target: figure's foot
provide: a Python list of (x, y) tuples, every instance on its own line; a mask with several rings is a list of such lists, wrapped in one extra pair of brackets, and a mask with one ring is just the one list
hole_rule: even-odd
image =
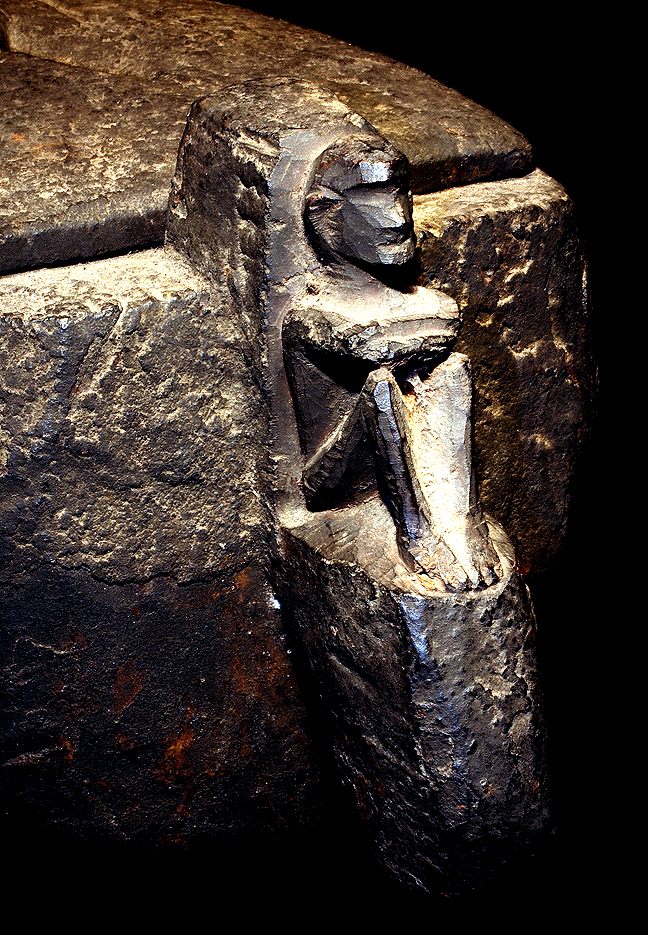
[(448, 584), (441, 572), (436, 552), (439, 543), (428, 540), (418, 540), (407, 549), (410, 561), (413, 560), (415, 574), (425, 577), (427, 585), (433, 590), (444, 591), (449, 589), (456, 590), (453, 586)]
[(465, 524), (460, 532), (461, 538), (457, 547), (461, 553), (460, 563), (468, 566), (466, 570), (474, 587), (489, 586), (497, 582), (503, 575), (502, 565), (490, 537), (487, 526), (480, 514), (477, 518), (470, 512), (465, 520)]
[(458, 519), (451, 530), (446, 531), (443, 538), (431, 537), (416, 540), (410, 544), (408, 550), (417, 567), (417, 572), (439, 580), (446, 590), (457, 591), (484, 588), (497, 582), (503, 575), (502, 565), (492, 543), (485, 523), (476, 519), (471, 513), (464, 519)]

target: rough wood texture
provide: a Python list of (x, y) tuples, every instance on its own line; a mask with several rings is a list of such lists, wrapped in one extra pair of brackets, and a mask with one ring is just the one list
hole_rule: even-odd
[[(315, 304), (312, 276), (281, 331), (282, 314), (311, 243), (277, 209), (277, 193), (293, 196), (340, 127), (375, 133), (349, 106), (361, 112), (411, 155), (418, 190), (460, 186), (418, 198), (415, 211), (425, 283), (449, 293), (437, 293), (440, 320), (415, 353), (431, 365), (447, 352), (458, 325), (454, 298), (467, 319), (458, 347), (473, 359), (477, 378), (477, 464), (490, 511), (513, 526), (527, 569), (541, 567), (561, 544), (575, 455), (585, 422), (592, 367), (585, 339), (580, 251), (564, 191), (540, 173), (499, 182), (482, 181), (528, 170), (528, 144), (493, 117), (417, 72), (322, 37), (218, 4), (0, 2), (6, 68), (20, 67), (23, 87), (35, 60), (46, 81), (27, 102), (8, 80), (9, 159), (20, 171), (31, 146), (36, 168), (15, 203), (22, 211), (15, 238), (9, 217), (4, 269), (99, 253), (159, 236), (162, 199), (183, 103), (216, 87), (220, 94), (193, 109), (172, 189), (168, 249), (1, 279), (6, 459), (2, 476), (5, 640), (9, 727), (5, 763), (11, 793), (51, 824), (79, 832), (157, 843), (300, 826), (317, 811), (318, 777), (283, 627), (302, 637), (314, 694), (324, 694), (335, 752), (386, 864), (402, 879), (435, 889), (439, 873), (456, 888), (485, 879), (493, 866), (536, 841), (547, 821), (542, 730), (533, 680), (533, 621), (527, 595), (498, 532), (501, 582), (459, 595), (431, 594), (419, 571), (405, 564), (394, 520), (373, 482), (343, 509), (319, 512), (302, 528), (284, 521), (279, 552), (269, 490), (283, 468), (267, 457), (271, 430), (277, 455), (289, 434), (270, 406), (274, 377), (295, 321), (310, 341), (322, 321), (301, 314)], [(332, 329), (327, 352), (363, 342), (378, 363), (387, 328), (365, 321), (349, 335)], [(284, 64), (324, 86), (300, 92), (293, 78), (222, 90), (224, 82), (284, 71)], [(358, 215), (340, 237), (346, 258), (382, 258), (364, 227), (356, 240)], [(302, 505), (302, 457), (284, 472)], [(465, 439), (469, 399), (467, 387), (456, 423)], [(139, 159), (159, 146), (160, 160), (151, 171)], [(378, 310), (382, 281), (363, 305)], [(391, 356), (410, 346), (406, 327)], [(137, 105), (156, 130), (138, 125)], [(49, 129), (31, 124), (33, 106)], [(466, 447), (464, 489), (470, 502)], [(29, 218), (30, 190), (39, 209)], [(550, 494), (538, 513), (544, 483)]]
[(579, 450), (591, 423), (596, 376), (588, 319), (584, 256), (569, 197), (559, 184), (538, 170), (523, 178), (477, 184), (414, 198), (414, 219), (425, 282), (450, 294), (457, 302), (464, 318), (456, 349), (470, 356), (475, 386), (474, 423), (476, 464), (484, 509), (500, 521), (513, 540), (523, 572), (541, 572), (556, 560), (564, 543)]
[[(312, 81), (332, 90), (350, 109), (362, 114), (410, 158), (415, 191), (429, 191), (478, 179), (520, 174), (530, 166), (530, 146), (521, 134), (483, 108), (418, 71), (377, 54), (364, 52), (344, 42), (236, 7), (200, 0), (106, 0), (100, 4), (86, 0), (54, 5), (27, 0), (2, 0), (0, 7), (0, 46), (6, 46), (0, 78), (0, 120), (3, 126), (0, 163), (10, 171), (0, 186), (0, 200), (7, 199), (0, 235), (9, 248), (0, 271), (84, 257), (161, 240), (161, 225), (182, 128), (181, 122), (192, 101), (230, 85), (262, 77), (287, 75)], [(46, 202), (39, 207), (44, 169), (48, 179)], [(58, 225), (70, 233), (62, 238)]]
[(302, 640), (303, 652), (319, 690), (341, 776), (352, 791), (380, 858), (401, 881), (433, 891), (460, 892), (485, 882), (506, 859), (519, 859), (542, 839), (548, 827), (548, 799), (543, 726), (536, 683), (535, 626), (527, 590), (516, 572), (512, 572), (506, 540), (491, 529), (506, 568), (501, 582), (480, 594), (417, 596), (388, 589), (340, 548), (340, 536), (333, 517), (321, 513), (309, 525), (284, 533), (283, 597), (287, 614)]
[(81, 832), (151, 843), (194, 839), (204, 833), (280, 830), (302, 824), (317, 810), (317, 783), (306, 723), (268, 574), (272, 549), (271, 520), (261, 492), (267, 452), (267, 417), (228, 298), (179, 259), (160, 249), (68, 268), (30, 272), (0, 279), (3, 384), (2, 557), (2, 649), (6, 694), (3, 754), (6, 787), (46, 823)]
[(185, 95), (173, 89), (127, 77), (107, 77), (90, 70), (0, 51), (0, 100), (2, 131), (0, 154), (0, 273), (144, 246), (162, 241), (169, 188), (179, 140), (185, 125), (188, 106)]

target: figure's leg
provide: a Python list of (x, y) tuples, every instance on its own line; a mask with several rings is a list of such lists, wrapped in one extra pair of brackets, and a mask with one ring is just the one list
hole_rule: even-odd
[(401, 398), (408, 413), (409, 467), (419, 480), (427, 510), (433, 519), (435, 532), (452, 552), (472, 587), (494, 583), (503, 572), (477, 503), (471, 454), (471, 432), (472, 382), (468, 357), (453, 353), (433, 370), (429, 378), (422, 380), (416, 374), (410, 379)]
[(365, 419), (365, 408), (361, 402), (362, 397), (324, 444), (306, 464), (303, 471), (303, 481), (307, 502), (327, 492), (334, 491), (340, 484), (349, 464), (349, 460), (356, 448), (360, 445), (367, 430)]
[(407, 550), (412, 543), (423, 537), (428, 538), (431, 532), (427, 516), (421, 508), (421, 491), (415, 488), (417, 479), (409, 469), (409, 460), (407, 450), (409, 439), (403, 425), (403, 417), (399, 409), (401, 393), (393, 375), (389, 370), (382, 368), (370, 373), (363, 388), (361, 399), (366, 415), (366, 422), (373, 437), (377, 456), (378, 471), (384, 482), (397, 526)]
[(371, 399), (366, 420), (372, 428), (383, 471), (388, 480), (396, 515), (410, 554), (423, 571), (453, 589), (473, 588), (493, 583), (501, 573), (501, 566), (475, 502), (471, 468), (470, 429), (472, 387), (468, 359), (452, 353), (425, 381), (414, 375), (403, 394), (391, 372), (384, 368), (370, 373), (363, 395)]

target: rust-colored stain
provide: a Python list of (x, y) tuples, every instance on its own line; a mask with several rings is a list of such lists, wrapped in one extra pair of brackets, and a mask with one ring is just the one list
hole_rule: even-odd
[(195, 732), (191, 720), (198, 710), (195, 706), (190, 705), (186, 712), (183, 726), (179, 733), (166, 739), (166, 747), (164, 757), (160, 769), (162, 775), (167, 781), (183, 771), (187, 761), (187, 752), (195, 737)]
[(141, 690), (143, 686), (142, 673), (138, 671), (130, 660), (118, 669), (116, 682), (114, 690), (114, 699), (113, 712), (119, 714), (132, 704), (136, 696)]
[(64, 759), (70, 766), (72, 763), (72, 761), (75, 750), (73, 745), (71, 741), (62, 737), (61, 738), (59, 744), (60, 748), (66, 751), (64, 755)]
[(230, 671), (232, 686), (235, 692), (253, 697), (264, 694), (261, 690), (258, 677), (259, 674), (254, 667), (250, 665), (249, 661), (238, 656), (234, 655), (231, 660)]
[(234, 578), (235, 584), (235, 589), (241, 603), (247, 600), (247, 591), (253, 584), (251, 569), (246, 567), (237, 572)]
[[(177, 814), (181, 815), (185, 817), (190, 817), (192, 811), (190, 811), (194, 796), (194, 789), (192, 781), (188, 781), (183, 792), (181, 801), (176, 810)], [(205, 775), (205, 771), (201, 770), (199, 775)]]
[(166, 749), (165, 758), (173, 762), (174, 767), (177, 771), (185, 764), (187, 755), (185, 752), (194, 739), (195, 733), (192, 726), (188, 725), (183, 728), (181, 733), (168, 741)]
[(128, 738), (125, 734), (119, 733), (114, 737), (121, 750), (125, 751), (129, 751), (135, 748), (136, 745), (134, 741)]
[(225, 591), (211, 591), (211, 598), (216, 601), (221, 598), (217, 620), (220, 630), (233, 648), (228, 665), (232, 689), (236, 695), (243, 696), (249, 701), (258, 700), (264, 709), (281, 710), (281, 705), (275, 702), (278, 691), (282, 690), (290, 679), (291, 672), (288, 660), (273, 634), (265, 631), (253, 612), (246, 609), (256, 601), (259, 588), (259, 571), (246, 565), (232, 577), (232, 585)]
[(258, 700), (266, 707), (274, 708), (273, 699), (285, 689), (290, 680), (290, 672), (287, 661), (278, 646), (269, 640), (263, 640), (256, 634), (255, 645), (250, 653), (231, 656), (229, 667), (232, 687), (236, 693)]
[(243, 723), (241, 733), (241, 741), (240, 756), (242, 760), (248, 757), (252, 751), (248, 742), (248, 733), (246, 728)]
[[(62, 157), (64, 161), (68, 160), (70, 156), (74, 154), (74, 150), (70, 150), (63, 141), (56, 141), (51, 143), (44, 143), (36, 145), (29, 145), (28, 150), (32, 155), (42, 151), (48, 154), (53, 154)], [(15, 142), (27, 142), (26, 137), (17, 133), (13, 133), (9, 138)]]

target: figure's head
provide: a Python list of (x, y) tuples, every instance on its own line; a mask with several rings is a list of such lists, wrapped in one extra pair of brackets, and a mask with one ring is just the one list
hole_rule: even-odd
[(305, 203), (305, 223), (316, 249), (325, 256), (338, 255), (367, 264), (403, 264), (412, 258), (414, 250), (411, 196), (409, 192), (409, 172), (406, 158), (378, 137), (376, 142), (356, 139), (345, 140), (327, 149), (321, 157), (315, 173), (314, 181)]

